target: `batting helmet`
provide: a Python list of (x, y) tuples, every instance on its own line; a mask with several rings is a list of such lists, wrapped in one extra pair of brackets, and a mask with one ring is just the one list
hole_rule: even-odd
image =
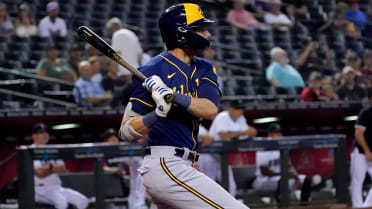
[(202, 50), (208, 48), (210, 45), (210, 41), (197, 34), (194, 30), (196, 28), (208, 26), (215, 22), (204, 17), (203, 13), (198, 5), (189, 3), (180, 4), (174, 5), (165, 10), (159, 20), (159, 26), (162, 38), (166, 45), (168, 50), (176, 48), (186, 48), (198, 50)]

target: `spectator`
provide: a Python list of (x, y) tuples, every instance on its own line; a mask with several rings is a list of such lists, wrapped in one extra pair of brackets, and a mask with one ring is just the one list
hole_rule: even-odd
[(20, 37), (28, 37), (37, 34), (37, 28), (36, 26), (29, 10), (29, 6), (25, 3), (24, 3), (20, 5), (19, 10), (18, 16), (16, 22), (16, 35)]
[(80, 77), (76, 82), (73, 91), (73, 95), (75, 99), (76, 103), (84, 107), (99, 106), (105, 106), (109, 103), (112, 98), (111, 92), (105, 92), (100, 84), (92, 81), (92, 75), (93, 77), (91, 66), (88, 61), (81, 61), (79, 65), (79, 73)]
[(59, 6), (57, 2), (56, 1), (52, 1), (47, 4), (47, 10), (48, 16), (47, 16), (40, 20), (39, 26), (38, 27), (39, 31), (39, 35), (43, 37), (58, 36), (66, 36), (67, 34), (67, 29), (66, 25), (65, 20), (59, 17), (58, 18), (59, 10)]
[(234, 0), (233, 3), (233, 9), (231, 9), (228, 13), (227, 18), (227, 22), (234, 26), (242, 29), (246, 29), (252, 26), (256, 26), (260, 24), (252, 14), (244, 8), (245, 6), (243, 0)]
[(94, 47), (88, 43), (85, 46), (85, 58), (88, 59), (91, 57), (95, 56), (99, 56), (100, 55), (100, 51), (98, 50)]
[(6, 4), (2, 2), (0, 2), (0, 36), (7, 36), (13, 33), (14, 27), (10, 17), (8, 13), (8, 9)]
[(309, 101), (327, 101), (327, 97), (324, 96), (324, 92), (321, 90), (322, 82), (322, 78), (320, 73), (313, 71), (310, 75), (308, 81), (308, 86), (303, 89), (301, 95), (301, 96), (302, 101), (308, 102)]
[[(112, 34), (112, 47), (130, 64), (136, 68), (140, 66), (143, 51), (138, 38), (136, 34), (128, 29), (122, 28), (122, 24), (119, 18), (112, 18), (107, 22), (106, 26), (110, 34)], [(125, 78), (127, 82), (131, 82), (131, 78), (132, 76), (130, 72), (121, 66), (119, 66), (119, 74)]]
[(355, 83), (356, 78), (356, 74), (352, 67), (348, 66), (346, 66), (343, 70), (342, 74), (343, 80), (343, 85), (342, 85), (337, 89), (337, 93), (341, 100), (350, 101), (361, 101), (367, 97), (366, 92), (365, 90)]
[[(260, 192), (266, 192), (275, 193), (275, 196), (278, 200), (279, 196), (279, 186), (281, 177), (280, 175), (281, 171), (280, 166), (280, 151), (276, 150), (271, 151), (256, 151), (256, 177), (252, 185), (254, 189)], [(302, 203), (308, 203), (311, 193), (311, 180), (304, 175), (298, 173), (289, 161), (289, 178), (288, 185), (290, 190), (294, 190), (301, 189), (301, 193), (300, 198)], [(281, 128), (279, 124), (271, 124), (268, 129), (268, 140), (279, 140), (282, 136)]]
[(368, 50), (366, 50), (363, 58), (363, 66), (360, 71), (362, 74), (363, 75), (367, 75), (372, 76), (372, 51)]
[(266, 13), (264, 18), (266, 23), (274, 27), (291, 27), (293, 24), (286, 15), (281, 12), (281, 0), (272, 0), (270, 6), (270, 12)]
[(113, 98), (111, 104), (112, 107), (116, 107), (119, 105), (126, 105), (128, 102), (131, 89), (131, 85), (128, 84), (122, 79), (118, 76), (118, 64), (111, 60), (107, 60), (108, 64), (108, 72), (104, 77), (101, 82), (102, 86), (106, 92), (108, 91), (112, 92), (113, 96)]
[(358, 54), (352, 51), (347, 51), (347, 53), (344, 60), (345, 64), (345, 66), (347, 66), (351, 67), (356, 75), (359, 76), (361, 75), (361, 60), (358, 55)]
[(289, 64), (289, 60), (286, 52), (282, 49), (278, 47), (276, 47), (271, 50), (270, 54), (272, 61), (270, 65), (266, 70), (266, 79), (275, 87), (279, 87), (289, 89), (287, 88), (304, 87), (304, 83), (303, 79), (296, 69), (295, 69)]
[(43, 76), (52, 77), (58, 79), (74, 82), (75, 81), (77, 76), (76, 75), (74, 71), (70, 69), (68, 65), (63, 59), (59, 59), (58, 56), (59, 51), (58, 50), (55, 46), (51, 45), (49, 45), (46, 49), (45, 56), (46, 57), (42, 59), (37, 66), (37, 71), (38, 75)]
[[(130, 184), (129, 188), (130, 188), (128, 199), (128, 209), (147, 209), (145, 200), (146, 194), (146, 190), (142, 182), (140, 174), (138, 170), (142, 163), (142, 157), (135, 157), (132, 156), (128, 157), (120, 157), (108, 159), (109, 164), (116, 163), (120, 168), (124, 168), (124, 164), (128, 165), (129, 169), (130, 180)], [(111, 128), (105, 131), (102, 137), (105, 143), (110, 143), (115, 144), (119, 142), (119, 139), (117, 135), (117, 131)], [(110, 167), (106, 166), (105, 172), (110, 170), (116, 172), (118, 171), (117, 167)], [(140, 144), (144, 142), (144, 140), (140, 140)], [(120, 169), (123, 170), (125, 169)]]
[(349, 1), (350, 5), (349, 9), (346, 13), (346, 16), (349, 21), (353, 23), (359, 33), (365, 29), (365, 25), (368, 19), (367, 15), (362, 11), (360, 11), (359, 6), (359, 0), (351, 0)]
[(334, 61), (334, 56), (333, 51), (329, 49), (327, 42), (324, 40), (318, 43), (315, 41), (313, 41), (311, 37), (306, 37), (303, 42), (303, 49), (300, 53), (296, 61), (296, 65), (298, 69), (304, 80), (308, 79), (310, 72), (315, 71), (319, 71), (321, 72), (325, 70), (330, 71), (328, 70), (333, 70), (335, 66)]
[(96, 56), (91, 56), (93, 57), (89, 57), (88, 62), (89, 60), (91, 67), (93, 76), (92, 74), (92, 76), (91, 80), (96, 83), (101, 84), (102, 78), (101, 70), (101, 66), (99, 58)]
[[(225, 140), (229, 141), (239, 139), (245, 139), (251, 136), (257, 136), (257, 130), (253, 127), (248, 125), (246, 120), (244, 116), (244, 103), (240, 100), (234, 100), (230, 105), (229, 110), (221, 112), (216, 116), (211, 125), (209, 133), (215, 141), (221, 141)], [(207, 175), (211, 178), (216, 181), (221, 181), (220, 157), (216, 155), (210, 155), (203, 159), (204, 155), (200, 157), (198, 164), (199, 166), (199, 170)], [(229, 165), (229, 191), (234, 197), (236, 194), (236, 184), (232, 174), (232, 169)]]
[(80, 46), (74, 45), (69, 49), (68, 56), (68, 63), (71, 69), (78, 75), (78, 66), (81, 60), (81, 51), (79, 47)]
[[(87, 198), (82, 194), (74, 190), (68, 188), (62, 187), (62, 183), (59, 174), (67, 171), (64, 164), (62, 160), (47, 160), (34, 160), (35, 178), (34, 176), (35, 184), (35, 201), (40, 203), (49, 204), (53, 205), (56, 209), (67, 209), (69, 204), (73, 205), (78, 209), (86, 209), (89, 203)], [(40, 124), (35, 124), (32, 130), (32, 137), (35, 147), (40, 146), (47, 144), (49, 140), (49, 136), (46, 125), (42, 123), (38, 123)]]
[(334, 86), (331, 80), (326, 80), (325, 78), (322, 82), (322, 89), (324, 96), (328, 98), (327, 102), (328, 101), (337, 101), (339, 100), (339, 96), (337, 94)]

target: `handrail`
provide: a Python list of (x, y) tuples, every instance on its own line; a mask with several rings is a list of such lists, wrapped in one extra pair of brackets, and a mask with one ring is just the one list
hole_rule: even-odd
[(36, 96), (34, 95), (21, 92), (11, 90), (0, 88), (0, 93), (7, 94), (20, 97), (26, 98), (39, 101), (55, 104), (67, 107), (77, 107), (77, 105), (73, 103), (66, 102), (59, 100), (48, 98), (40, 96)]
[(0, 162), (0, 169), (2, 167), (16, 156), (16, 152), (13, 153), (6, 158)]
[(27, 77), (31, 78), (55, 83), (60, 84), (71, 86), (74, 86), (74, 83), (72, 82), (59, 79), (44, 76), (40, 76), (35, 74), (26, 73), (19, 71), (21, 70), (13, 69), (11, 70), (3, 68), (0, 68), (0, 72), (16, 75)]

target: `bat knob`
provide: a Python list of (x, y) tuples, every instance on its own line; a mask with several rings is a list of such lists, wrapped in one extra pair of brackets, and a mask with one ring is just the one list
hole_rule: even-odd
[(173, 96), (172, 94), (168, 94), (164, 96), (164, 98), (167, 103), (171, 103), (172, 102), (174, 97)]

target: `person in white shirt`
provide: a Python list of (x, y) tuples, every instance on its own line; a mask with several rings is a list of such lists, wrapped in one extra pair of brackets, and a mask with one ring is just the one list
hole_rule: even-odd
[(65, 20), (59, 17), (58, 18), (59, 11), (59, 7), (57, 2), (53, 1), (47, 4), (47, 10), (48, 16), (47, 16), (40, 20), (38, 28), (39, 32), (39, 35), (43, 37), (58, 36), (66, 36), (67, 34), (67, 29), (66, 25)]
[[(62, 183), (58, 173), (67, 172), (63, 160), (34, 160), (35, 178), (35, 201), (41, 203), (49, 204), (53, 205), (57, 209), (67, 209), (69, 204), (73, 205), (78, 209), (86, 209), (89, 203), (87, 198), (82, 194), (74, 190), (67, 188), (62, 187)], [(39, 123), (33, 126), (32, 132), (33, 146), (38, 146), (47, 144), (49, 139), (49, 134), (48, 134), (46, 125), (42, 123)]]
[[(279, 199), (279, 185), (281, 176), (280, 175), (280, 152), (278, 149), (273, 151), (256, 151), (256, 177), (252, 185), (254, 189), (262, 193), (274, 193), (276, 198)], [(290, 166), (289, 171), (289, 189), (293, 191), (294, 190), (301, 190), (300, 198), (302, 203), (305, 203), (309, 200), (311, 191), (311, 180), (304, 175), (298, 174), (294, 167), (293, 167), (289, 161)], [(279, 124), (271, 124), (268, 129), (268, 138), (277, 140), (282, 137), (281, 129)]]
[[(257, 134), (257, 130), (253, 127), (248, 125), (246, 120), (244, 116), (244, 104), (239, 100), (234, 100), (230, 105), (229, 109), (226, 111), (220, 112), (213, 121), (209, 131), (209, 135), (215, 140), (223, 140), (244, 139)], [(221, 181), (221, 171), (220, 162), (221, 160), (219, 155), (207, 154), (203, 154), (199, 156), (199, 161), (197, 164), (200, 171), (204, 173), (211, 178), (216, 181)], [(229, 191), (234, 197), (236, 194), (236, 184), (233, 175), (231, 166), (229, 166)], [(205, 134), (201, 128), (199, 131), (199, 136)]]
[(291, 27), (293, 24), (289, 18), (284, 14), (281, 11), (281, 0), (272, 0), (271, 4), (270, 5), (270, 12), (266, 13), (264, 17), (265, 23), (266, 23), (274, 27)]
[[(140, 43), (138, 38), (136, 34), (130, 30), (122, 28), (122, 24), (119, 18), (114, 17), (109, 20), (106, 25), (107, 29), (112, 36), (112, 44), (113, 49), (117, 51), (123, 59), (136, 68), (140, 67), (141, 59), (143, 51)], [(131, 74), (128, 70), (121, 66), (119, 66), (119, 76), (123, 76), (128, 83), (132, 82), (131, 81)]]

